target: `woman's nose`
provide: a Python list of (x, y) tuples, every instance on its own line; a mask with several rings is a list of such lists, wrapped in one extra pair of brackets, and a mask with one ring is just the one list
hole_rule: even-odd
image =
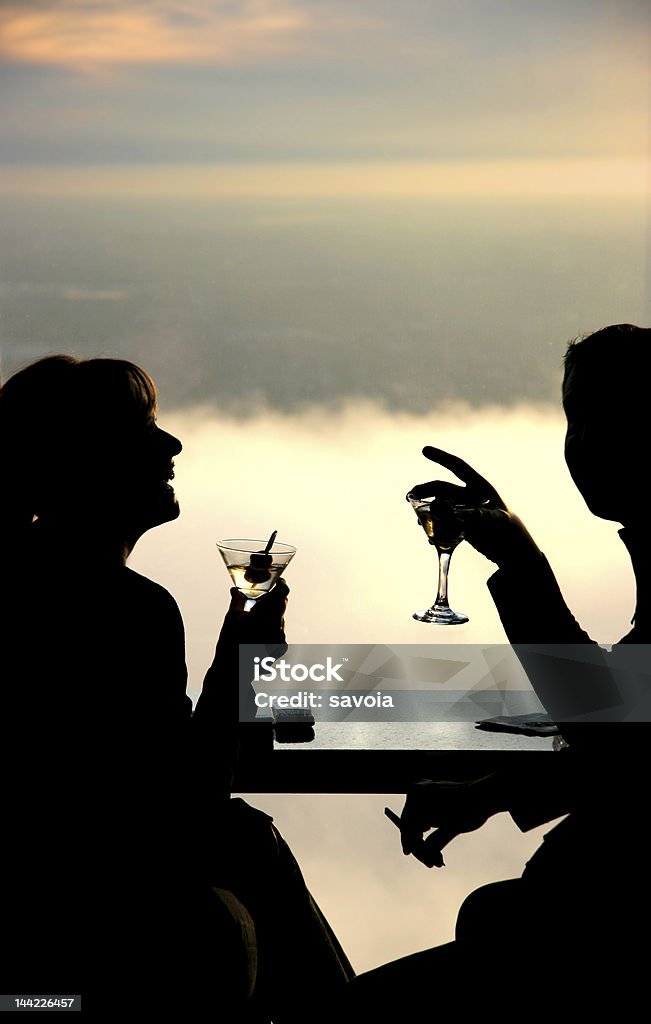
[(158, 428), (158, 440), (162, 447), (165, 447), (169, 452), (170, 456), (178, 455), (182, 450), (182, 443), (178, 438), (170, 433), (159, 428)]

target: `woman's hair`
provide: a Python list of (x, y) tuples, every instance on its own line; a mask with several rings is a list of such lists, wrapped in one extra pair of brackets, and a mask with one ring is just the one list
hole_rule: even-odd
[(5, 544), (11, 541), (12, 536), (29, 527), (40, 511), (40, 503), (49, 495), (62, 468), (72, 464), (79, 467), (96, 463), (98, 458), (127, 439), (131, 428), (155, 413), (157, 401), (155, 385), (147, 373), (135, 364), (124, 360), (103, 358), (81, 360), (69, 355), (53, 355), (39, 360), (14, 374), (0, 388), (0, 457), (2, 489), (0, 493), (0, 526)]

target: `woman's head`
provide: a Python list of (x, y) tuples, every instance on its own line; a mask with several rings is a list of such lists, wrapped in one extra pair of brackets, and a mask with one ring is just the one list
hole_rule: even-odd
[(565, 458), (572, 477), (591, 511), (599, 517), (630, 525), (641, 517), (646, 483), (650, 426), (649, 409), (651, 370), (651, 330), (626, 324), (608, 327), (582, 339), (570, 343), (566, 353), (563, 386), (563, 403), (567, 419)]
[(169, 483), (173, 456), (182, 449), (179, 440), (156, 427), (156, 389), (148, 374), (133, 363), (115, 359), (80, 360), (60, 354), (39, 360), (12, 376), (0, 389), (0, 456), (3, 468), (4, 490), (1, 512), (14, 528), (30, 525), (34, 518), (78, 523), (140, 534), (145, 530), (176, 517), (180, 511)]

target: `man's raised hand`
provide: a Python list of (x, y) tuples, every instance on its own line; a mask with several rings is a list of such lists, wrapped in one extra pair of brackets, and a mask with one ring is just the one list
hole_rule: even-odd
[(500, 495), (490, 482), (461, 458), (438, 448), (426, 446), (422, 452), (427, 458), (452, 472), (463, 482), (464, 486), (440, 480), (436, 480), (413, 486), (409, 493), (416, 497), (434, 499), (431, 509), (432, 517), (437, 518), (436, 501), (441, 502), (440, 509), (447, 521), (453, 514), (465, 539), (481, 553), (502, 568), (520, 567), (532, 558), (539, 559), (541, 554), (535, 542), (518, 516), (511, 512)]

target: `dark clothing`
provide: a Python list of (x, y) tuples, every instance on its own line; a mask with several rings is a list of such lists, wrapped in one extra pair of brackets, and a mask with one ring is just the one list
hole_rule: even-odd
[(646, 586), (651, 568), (651, 546), (622, 529), (620, 535), (631, 555), (639, 591), (634, 627), (609, 653), (598, 647), (569, 612), (547, 561), (542, 558), (540, 573), (533, 579), (528, 566), (526, 579), (499, 570), (488, 583), (506, 631), (535, 690), (560, 727), (568, 746), (533, 773), (522, 772), (510, 809), (514, 821), (524, 831), (564, 814), (568, 815), (550, 831), (527, 864), (521, 880), (511, 888), (509, 905), (513, 908), (516, 891), (521, 936), (529, 934), (536, 919), (535, 907), (556, 908), (556, 927), (553, 939), (541, 946), (553, 969), (561, 956), (591, 951), (593, 967), (601, 962), (605, 974), (592, 986), (597, 994), (615, 991), (629, 974), (641, 948), (630, 923), (634, 919), (646, 921), (651, 906), (648, 873), (648, 844), (645, 809), (651, 687), (650, 636)]
[(403, 958), (361, 976), (348, 985), (344, 1000), (327, 1007), (322, 1020), (337, 1019), (340, 1024), (366, 1019), (381, 1021), (432, 1019), (446, 1011), (483, 1014), (490, 1007), (511, 1021), (542, 1007), (553, 1014), (556, 999), (564, 1014), (600, 1009), (614, 996), (623, 1008), (636, 996), (645, 998), (646, 950), (633, 924), (639, 923), (644, 936), (651, 907), (648, 876), (649, 848), (646, 825), (646, 743), (649, 732), (651, 683), (648, 650), (651, 620), (647, 583), (651, 578), (651, 546), (621, 532), (632, 557), (639, 587), (635, 627), (620, 643), (639, 645), (634, 657), (618, 646), (609, 654), (598, 648), (569, 612), (545, 557), (536, 567), (494, 573), (488, 584), (508, 636), (542, 702), (557, 721), (569, 746), (533, 769), (523, 761), (505, 779), (511, 794), (510, 813), (524, 831), (566, 814), (548, 833), (519, 878), (493, 884), (471, 893), (458, 914), (455, 942)]
[[(609, 846), (617, 842), (624, 849), (637, 846), (642, 826), (640, 811), (644, 795), (641, 784), (648, 769), (646, 747), (651, 717), (651, 662), (645, 604), (638, 603), (635, 626), (608, 654), (593, 641), (570, 614), (546, 559), (542, 558), (539, 573), (533, 575), (527, 566), (526, 579), (500, 570), (487, 582), (509, 638), (537, 694), (559, 726), (568, 746), (536, 772), (521, 775), (519, 793), (515, 792), (510, 811), (516, 823), (524, 831), (569, 812), (571, 819), (558, 826), (559, 838), (547, 841), (539, 855), (549, 859), (551, 848), (561, 857), (572, 835), (581, 846), (580, 835), (593, 844), (606, 819), (611, 830)], [(639, 584), (647, 555), (625, 529), (619, 533), (631, 553)]]
[(4, 609), (0, 669), (3, 732), (2, 767), (5, 836), (3, 842), (2, 972), (6, 980), (2, 990), (98, 992), (130, 982), (154, 955), (151, 922), (157, 913), (161, 947), (167, 921), (180, 912), (192, 849), (187, 802), (191, 781), (187, 768), (187, 735), (192, 707), (186, 693), (183, 627), (177, 605), (163, 588), (125, 567), (99, 567), (57, 554), (35, 541), (16, 559), (6, 559), (2, 583)]
[[(260, 880), (273, 873), (279, 890), (291, 879), (292, 928), (302, 919), (310, 936), (301, 949), (318, 961), (316, 975), (334, 985), (352, 976), (352, 969), (305, 887), (294, 859), (268, 817), (249, 807), (247, 815), (233, 813), (228, 786), (235, 745), (233, 722), (221, 718), (229, 701), (203, 700), (203, 713), (195, 721), (186, 688), (184, 629), (177, 603), (165, 589), (126, 567), (89, 564), (52, 550), (34, 531), (28, 545), (5, 558), (1, 583), (4, 611), (0, 652), (0, 693), (3, 741), (0, 750), (3, 797), (2, 873), (0, 879), (0, 991), (7, 992), (84, 994), (86, 1010), (121, 1012), (126, 992), (133, 1010), (177, 1010), (183, 1020), (196, 1010), (224, 1019), (224, 1001), (233, 995), (234, 977), (242, 970), (233, 949), (234, 925), (213, 886), (235, 893), (254, 918), (258, 943), (276, 943), (279, 951), (303, 940), (283, 925), (283, 921), (259, 896)], [(237, 695), (236, 680), (216, 680), (213, 665), (212, 684)], [(260, 948), (261, 979), (274, 959)]]

